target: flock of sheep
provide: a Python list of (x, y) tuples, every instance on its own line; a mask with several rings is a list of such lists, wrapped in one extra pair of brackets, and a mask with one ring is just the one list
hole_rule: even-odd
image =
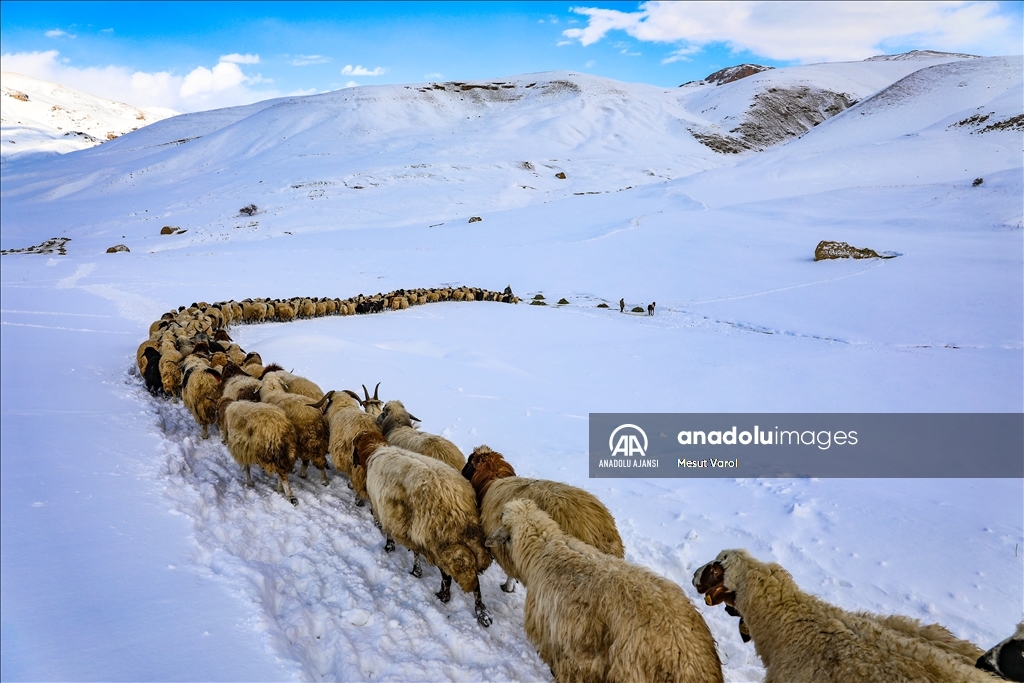
[[(436, 597), (448, 603), (452, 579), (475, 598), (475, 618), (484, 628), (492, 623), (480, 593), (479, 576), (495, 559), (509, 577), (500, 588), (513, 593), (517, 581), (526, 586), (525, 631), (558, 681), (635, 681), (722, 682), (722, 667), (710, 629), (679, 585), (625, 559), (622, 541), (610, 511), (588, 491), (559, 482), (519, 477), (502, 454), (480, 445), (467, 459), (453, 442), (417, 428), (418, 419), (398, 400), (385, 403), (363, 385), (363, 396), (349, 390), (323, 392), (316, 384), (242, 350), (226, 333), (230, 324), (376, 312), (436, 301), (519, 301), (508, 287), (503, 293), (464, 287), (408, 290), (348, 299), (260, 299), (196, 304), (166, 313), (150, 327), (150, 337), (138, 347), (137, 366), (151, 394), (181, 399), (201, 427), (204, 439), (213, 424), (250, 485), (253, 464), (278, 478), (278, 490), (296, 505), (288, 480), (298, 460), (303, 478), (311, 462), (326, 486), (328, 464), (348, 478), (358, 506), (370, 503), (374, 521), (386, 538), (384, 551), (393, 552), (396, 542), (414, 553), (413, 577), (421, 577), (421, 559), (440, 569), (442, 581)], [(725, 603), (728, 613), (739, 618), (740, 637), (752, 642), (766, 669), (766, 683), (881, 681), (896, 683), (956, 683), (993, 681), (998, 673), (1017, 681), (995, 649), (987, 654), (938, 625), (923, 625), (911, 618), (846, 612), (802, 591), (780, 565), (760, 562), (742, 550), (726, 550), (694, 574), (693, 585), (709, 605)], [(1019, 630), (1008, 662), (1020, 657)]]

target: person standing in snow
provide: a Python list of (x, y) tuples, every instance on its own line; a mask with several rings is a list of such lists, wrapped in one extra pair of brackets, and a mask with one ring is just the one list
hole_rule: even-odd
[(621, 298), (619, 303), (620, 309), (620, 313), (624, 313), (625, 304), (624, 299), (625, 298)]

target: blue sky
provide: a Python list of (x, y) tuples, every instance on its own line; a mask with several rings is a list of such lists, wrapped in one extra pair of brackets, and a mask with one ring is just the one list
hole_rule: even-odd
[(0, 7), (3, 69), (65, 84), (98, 95), (142, 106), (164, 106), (184, 111), (251, 102), (273, 96), (318, 92), (354, 85), (495, 78), (536, 71), (574, 70), (626, 81), (675, 86), (733, 64), (751, 62), (775, 66), (863, 58), (873, 54), (931, 48), (980, 54), (1019, 54), (1022, 50), (1022, 3), (787, 3), (783, 2), (691, 3), (498, 2), (478, 3), (321, 3), (1, 2)]

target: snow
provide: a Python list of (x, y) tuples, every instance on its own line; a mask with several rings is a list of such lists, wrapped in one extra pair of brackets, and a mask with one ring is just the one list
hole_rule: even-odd
[(60, 154), (91, 147), (178, 113), (165, 108), (139, 108), (101, 98), (67, 87), (11, 72), (3, 72), (0, 99), (0, 160), (6, 162), (16, 155), (39, 153)]
[[(242, 346), (334, 390), (375, 384), (465, 451), (483, 442), (504, 453), (520, 475), (561, 480), (594, 492), (616, 516), (630, 559), (678, 582), (690, 595), (718, 642), (728, 681), (761, 681), (760, 661), (722, 609), (706, 607), (689, 585), (693, 571), (725, 548), (742, 547), (788, 568), (803, 588), (841, 606), (934, 620), (986, 648), (1008, 636), (1024, 611), (1024, 482), (1017, 480), (624, 480), (587, 478), (587, 415), (591, 412), (1019, 412), (1024, 409), (1024, 259), (1020, 133), (950, 125), (982, 110), (1001, 120), (1021, 113), (1021, 59), (899, 60), (777, 69), (714, 88), (738, 112), (761, 88), (800, 80), (855, 95), (859, 103), (800, 138), (758, 154), (719, 155), (686, 133), (687, 125), (718, 121), (696, 107), (698, 88), (662, 89), (564, 73), (507, 77), (496, 90), (382, 85), (170, 118), (95, 148), (58, 157), (13, 159), (3, 166), (3, 249), (22, 248), (54, 236), (69, 236), (68, 256), (4, 255), (0, 286), (2, 613), (2, 679), (551, 680), (522, 630), (523, 588), (505, 595), (497, 565), (482, 576), (483, 599), (495, 621), (486, 631), (475, 624), (471, 599), (455, 589), (447, 606), (436, 601), (437, 569), (413, 579), (409, 552), (382, 553), (383, 540), (335, 472), (328, 487), (292, 477), (299, 506), (290, 506), (262, 473), (250, 490), (217, 437), (204, 441), (180, 404), (152, 400), (129, 370), (150, 322), (178, 304), (260, 296), (340, 296), (455, 283), (571, 301), (566, 307), (442, 302), (385, 314), (232, 327)], [(900, 254), (891, 260), (813, 262), (813, 247), (825, 238)], [(620, 296), (631, 306), (657, 301), (656, 317), (618, 314)], [(131, 247), (129, 254), (102, 253), (117, 242)], [(252, 218), (237, 214), (249, 202), (261, 207)], [(188, 232), (160, 236), (163, 224)]]

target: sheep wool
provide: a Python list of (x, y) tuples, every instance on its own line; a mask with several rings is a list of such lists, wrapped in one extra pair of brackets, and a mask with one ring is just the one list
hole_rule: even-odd
[(442, 584), (437, 596), (445, 603), (450, 599), (450, 585), (453, 578), (465, 593), (473, 592), (475, 599), (475, 615), (480, 626), (490, 626), (491, 620), (482, 601), (478, 576), (491, 564), (491, 556), (486, 547), (472, 487), (459, 473), (440, 461), (390, 445), (382, 438), (371, 433), (364, 433), (357, 438), (354, 467), (366, 469), (366, 487), (373, 510), (385, 533), (442, 571)]
[(244, 400), (234, 401), (222, 398), (219, 408), (220, 427), (229, 451), (246, 475), (246, 485), (253, 486), (250, 467), (257, 464), (269, 474), (278, 476), (279, 482), (278, 490), (283, 493), (293, 505), (297, 505), (297, 499), (293, 494), (287, 477), (293, 469), (296, 458), (296, 441), (294, 428), (282, 409), (272, 405)]
[(706, 593), (709, 604), (725, 601), (741, 618), (766, 671), (765, 683), (978, 683), (992, 683), (997, 678), (975, 668), (970, 658), (958, 652), (963, 646), (941, 647), (933, 640), (937, 631), (917, 628), (912, 620), (890, 619), (847, 612), (801, 590), (787, 571), (778, 564), (760, 562), (744, 550), (723, 550), (714, 561), (697, 570), (693, 581), (698, 591)]
[(412, 426), (412, 421), (419, 419), (410, 415), (400, 400), (387, 401), (378, 419), (378, 424), (390, 444), (436, 459), (461, 472), (466, 463), (465, 457), (455, 444), (441, 436), (423, 432)]
[(722, 683), (723, 677), (719, 658), (709, 628), (679, 586), (649, 570), (604, 553), (562, 532), (557, 523), (531, 500), (515, 500), (504, 507), (499, 528), (486, 540), (489, 547), (506, 544), (528, 587), (525, 608), (525, 632), (559, 683), (574, 681), (653, 681), (676, 683)]
[[(462, 473), (471, 483), (476, 493), (485, 535), (489, 536), (501, 525), (500, 518), (505, 505), (515, 499), (531, 499), (558, 524), (562, 531), (608, 554), (620, 558), (624, 558), (624, 547), (613, 517), (608, 509), (592, 494), (580, 488), (553, 481), (518, 477), (502, 455), (483, 445), (474, 449)], [(491, 549), (495, 559), (510, 578), (502, 587), (506, 592), (513, 592), (515, 580), (524, 581), (505, 546), (499, 545)]]

